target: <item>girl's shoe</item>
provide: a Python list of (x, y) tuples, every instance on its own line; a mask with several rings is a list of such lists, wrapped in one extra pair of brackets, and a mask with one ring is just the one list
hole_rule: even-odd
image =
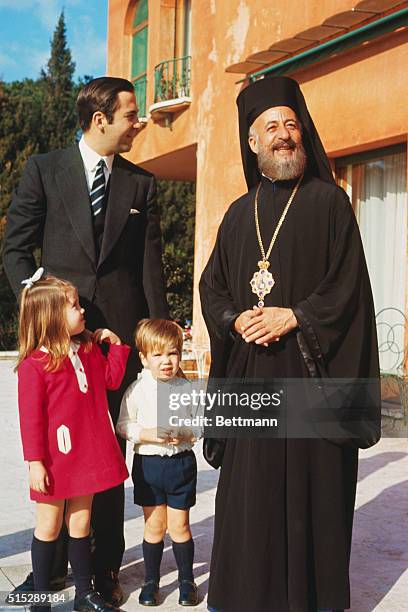
[(143, 584), (141, 592), (139, 596), (139, 604), (146, 606), (155, 606), (159, 605), (158, 595), (159, 593), (159, 585), (155, 581), (151, 580)]
[[(16, 586), (12, 592), (13, 593), (23, 593), (35, 591), (34, 584), (33, 572), (30, 572), (22, 583)], [(62, 576), (60, 577), (55, 577), (50, 579), (49, 587), (49, 591), (59, 591), (65, 589), (66, 583), (66, 576)]]
[(198, 589), (195, 583), (191, 581), (186, 580), (182, 580), (179, 584), (179, 594), (180, 592), (179, 601), (179, 605), (184, 606), (194, 606), (199, 603), (198, 594)]

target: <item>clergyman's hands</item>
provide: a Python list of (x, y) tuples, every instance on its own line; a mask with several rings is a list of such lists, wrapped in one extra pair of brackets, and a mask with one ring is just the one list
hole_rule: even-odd
[[(253, 342), (267, 346), (272, 342), (278, 341), (281, 337), (297, 327), (298, 325), (296, 318), (291, 308), (269, 307), (258, 308), (255, 305), (253, 311), (246, 311), (240, 315), (236, 321), (236, 324), (241, 317), (246, 316), (241, 323), (241, 330), (242, 338), (247, 342)], [(254, 312), (253, 316), (249, 317), (247, 313)]]
[(252, 319), (257, 316), (257, 312), (253, 309), (244, 311), (239, 315), (235, 321), (234, 326), (235, 331), (241, 335), (245, 332), (245, 330), (250, 323)]

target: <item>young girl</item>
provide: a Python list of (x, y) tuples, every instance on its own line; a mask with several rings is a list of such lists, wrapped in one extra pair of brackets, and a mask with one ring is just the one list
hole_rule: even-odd
[(192, 446), (192, 430), (182, 429), (176, 432), (157, 427), (157, 393), (158, 381), (182, 386), (186, 381), (177, 377), (182, 351), (182, 330), (176, 323), (158, 319), (144, 319), (137, 327), (135, 340), (144, 369), (137, 379), (125, 392), (116, 429), (119, 435), (134, 443), (134, 457), (132, 473), (135, 503), (143, 507), (145, 522), (143, 549), (145, 568), (145, 581), (139, 597), (139, 603), (148, 606), (158, 605), (158, 596), (161, 562), (164, 544), (163, 539), (167, 529), (173, 542), (173, 550), (177, 565), (180, 591), (179, 604), (187, 607), (198, 604), (197, 588), (194, 582), (193, 571), (194, 546), (189, 523), (189, 509), (195, 504), (197, 471), (196, 461)]
[[(47, 591), (56, 541), (65, 517), (69, 534), (68, 555), (73, 572), (76, 590), (74, 611), (96, 610), (100, 612), (112, 612), (113, 607), (108, 604), (92, 589), (89, 532), (93, 494), (118, 485), (127, 478), (128, 472), (114, 433), (108, 410), (106, 389), (117, 389), (122, 381), (130, 348), (123, 345), (114, 333), (106, 329), (96, 331), (93, 335), (85, 330), (84, 310), (79, 304), (77, 290), (69, 283), (51, 276), (43, 279), (41, 267), (32, 278), (25, 281), (20, 303), (18, 377), (18, 395), (21, 433), (25, 460), (29, 463), (30, 498), (37, 502), (36, 524), (32, 545), (32, 561), (35, 591)], [(104, 357), (96, 342), (110, 342), (108, 356)]]

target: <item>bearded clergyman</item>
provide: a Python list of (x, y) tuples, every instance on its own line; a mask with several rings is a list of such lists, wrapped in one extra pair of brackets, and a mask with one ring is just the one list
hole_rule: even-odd
[(200, 282), (202, 309), (211, 340), (212, 362), (210, 377), (228, 379), (345, 379), (374, 381), (374, 390), (368, 400), (370, 416), (356, 404), (352, 418), (361, 425), (353, 435), (333, 438), (329, 436), (266, 438), (249, 436), (205, 441), (205, 456), (213, 466), (222, 465), (216, 500), (215, 527), (208, 597), (209, 609), (221, 612), (295, 612), (342, 611), (350, 606), (349, 565), (359, 449), (374, 445), (380, 437), (380, 408), (378, 355), (372, 294), (357, 223), (347, 195), (334, 181), (328, 160), (298, 84), (288, 77), (269, 77), (256, 82), (243, 89), (237, 98), (242, 161), (249, 192), (230, 205), (220, 226), (215, 246)]

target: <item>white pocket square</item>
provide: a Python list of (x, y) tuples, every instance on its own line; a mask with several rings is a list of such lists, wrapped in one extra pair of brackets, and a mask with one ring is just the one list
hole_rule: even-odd
[(130, 212), (129, 214), (133, 215), (134, 214), (140, 214), (140, 211), (138, 209), (134, 209), (132, 208), (131, 207)]

